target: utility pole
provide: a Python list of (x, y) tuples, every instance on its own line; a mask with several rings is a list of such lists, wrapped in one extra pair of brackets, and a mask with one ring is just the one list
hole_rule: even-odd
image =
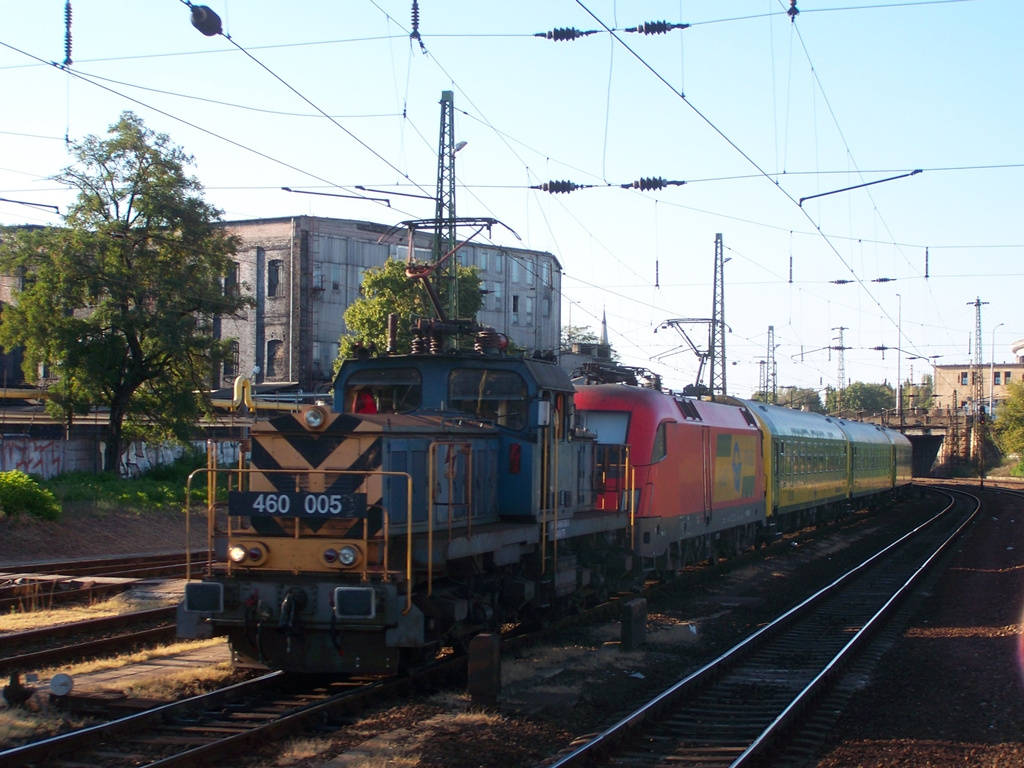
[(843, 394), (845, 387), (845, 359), (844, 352), (846, 348), (844, 344), (844, 331), (849, 328), (840, 326), (831, 329), (838, 332), (838, 345), (831, 348), (838, 351), (838, 370), (837, 375), (838, 397), (837, 410), (842, 412), (843, 398)]
[(726, 395), (726, 366), (725, 335), (726, 327), (724, 317), (724, 250), (722, 234), (718, 233), (715, 240), (715, 256), (712, 321), (710, 331), (710, 379), (712, 400), (716, 394)]
[[(455, 164), (454, 123), (453, 91), (442, 91), (440, 103), (441, 108), (435, 221), (432, 259), (435, 264), (456, 246), (456, 227)], [(459, 318), (457, 296), (458, 255), (453, 255), (445, 269), (448, 281), (448, 317), (455, 319)]]
[(971, 450), (977, 451), (979, 476), (983, 476), (984, 468), (984, 418), (982, 414), (984, 393), (983, 380), (982, 330), (981, 307), (989, 302), (982, 302), (979, 297), (973, 302), (966, 302), (976, 308), (976, 316), (974, 342), (974, 354), (971, 366), (971, 380), (973, 423), (970, 433)]

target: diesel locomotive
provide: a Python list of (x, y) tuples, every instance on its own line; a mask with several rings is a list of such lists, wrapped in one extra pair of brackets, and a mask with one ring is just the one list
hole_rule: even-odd
[(577, 384), (553, 362), (505, 354), (486, 333), (475, 351), (461, 353), (420, 345), (415, 353), (345, 360), (336, 378), (332, 405), (311, 405), (255, 422), (250, 431), (247, 462), (235, 469), (206, 468), (211, 487), (227, 489), (226, 500), (210, 490), (208, 552), (201, 579), (188, 581), (179, 614), (180, 637), (228, 636), (235, 666), (345, 675), (394, 672), (429, 660), (445, 647), (463, 647), (474, 634), (519, 621), (538, 621), (638, 586), (651, 574), (670, 574), (689, 563), (725, 555), (774, 538), (780, 531), (888, 498), (910, 483), (910, 444), (899, 432), (742, 400), (710, 402), (627, 384)]

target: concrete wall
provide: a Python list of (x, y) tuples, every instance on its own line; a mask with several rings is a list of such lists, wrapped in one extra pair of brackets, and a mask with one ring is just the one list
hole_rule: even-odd
[[(68, 440), (35, 438), (19, 435), (0, 436), (0, 471), (18, 470), (47, 480), (65, 473), (79, 471), (93, 473), (99, 472), (102, 464), (103, 444), (99, 441), (85, 438)], [(183, 454), (180, 448), (166, 445), (152, 446), (142, 442), (133, 442), (121, 456), (119, 470), (122, 477), (129, 478), (139, 477), (154, 466), (171, 463)], [(219, 465), (235, 465), (238, 459), (239, 445), (238, 441), (217, 441), (216, 446)], [(202, 452), (206, 450), (206, 443), (197, 443), (195, 447)]]

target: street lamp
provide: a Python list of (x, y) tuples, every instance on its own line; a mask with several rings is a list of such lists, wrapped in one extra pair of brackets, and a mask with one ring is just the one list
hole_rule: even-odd
[(989, 419), (991, 419), (993, 415), (994, 399), (994, 356), (995, 330), (1006, 323), (1000, 323), (992, 329), (992, 347), (990, 365), (990, 386), (989, 409)]

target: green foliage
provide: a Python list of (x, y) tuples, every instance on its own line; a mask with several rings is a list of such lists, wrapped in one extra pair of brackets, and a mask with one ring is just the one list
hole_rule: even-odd
[(570, 350), (573, 343), (599, 343), (600, 339), (597, 334), (593, 332), (589, 326), (578, 326), (566, 325), (561, 328), (560, 341), (563, 350)]
[[(407, 277), (405, 262), (390, 258), (384, 265), (365, 270), (361, 289), (362, 297), (351, 304), (343, 314), (348, 332), (340, 337), (339, 359), (335, 363), (336, 370), (342, 359), (354, 356), (357, 343), (382, 352), (387, 348), (387, 316), (392, 313), (398, 315), (397, 351), (403, 354), (411, 351), (412, 334), (411, 327), (415, 318), (433, 318), (435, 314), (421, 280)], [(473, 317), (481, 306), (480, 281), (476, 267), (458, 267), (458, 303), (461, 317)]]
[(836, 413), (840, 411), (855, 411), (871, 413), (878, 413), (895, 408), (895, 390), (887, 384), (876, 384), (860, 382), (855, 382), (848, 385), (841, 393), (837, 390), (829, 389), (826, 396), (826, 409), (828, 413)]
[(909, 380), (904, 383), (903, 392), (903, 404), (904, 408), (931, 408), (933, 404), (934, 384), (934, 380), (931, 374), (922, 375), (920, 384), (912, 384)]
[[(84, 472), (66, 473), (46, 481), (43, 485), (63, 504), (86, 503), (98, 510), (127, 510), (144, 511), (159, 508), (183, 508), (188, 475), (197, 468), (205, 466), (205, 456), (195, 453), (187, 453), (172, 464), (156, 466), (138, 478), (124, 479), (115, 474), (106, 473), (98, 475)], [(193, 498), (205, 496), (205, 479), (201, 473), (192, 488)]]
[(1010, 472), (1011, 476), (1018, 477), (1024, 477), (1024, 462), (1020, 462), (1012, 468)]
[[(777, 400), (777, 406), (801, 410), (806, 410), (818, 413), (824, 413), (824, 409), (819, 392), (815, 389), (785, 386), (778, 387)], [(752, 399), (762, 402), (767, 402), (766, 393), (755, 393)]]
[(1024, 456), (1024, 383), (1018, 382), (1011, 382), (1007, 387), (1008, 397), (997, 406), (995, 418), (991, 423), (992, 436), (998, 447), (1006, 455), (1015, 454), (1019, 456)]
[(0, 515), (10, 517), (23, 514), (45, 520), (57, 520), (61, 514), (61, 507), (52, 493), (42, 487), (30, 476), (19, 470), (0, 472)]
[(77, 165), (66, 168), (54, 179), (79, 191), (61, 228), (7, 229), (0, 244), (0, 271), (24, 277), (14, 305), (5, 306), (0, 325), (0, 346), (23, 348), (25, 376), (34, 381), (40, 366), (47, 366), (53, 399), (50, 408), (69, 425), (76, 414), (100, 405), (108, 411), (104, 468), (115, 473), (122, 445), (131, 438), (185, 442), (191, 438), (198, 417), (211, 409), (205, 394), (217, 364), (225, 358), (230, 341), (214, 339), (211, 317), (235, 313), (253, 301), (224, 290), (220, 279), (227, 273), (239, 241), (215, 224), (221, 213), (201, 199), (202, 186), (183, 169), (192, 160), (165, 135), (149, 131), (138, 117), (126, 111), (104, 141), (92, 135), (73, 147)]

